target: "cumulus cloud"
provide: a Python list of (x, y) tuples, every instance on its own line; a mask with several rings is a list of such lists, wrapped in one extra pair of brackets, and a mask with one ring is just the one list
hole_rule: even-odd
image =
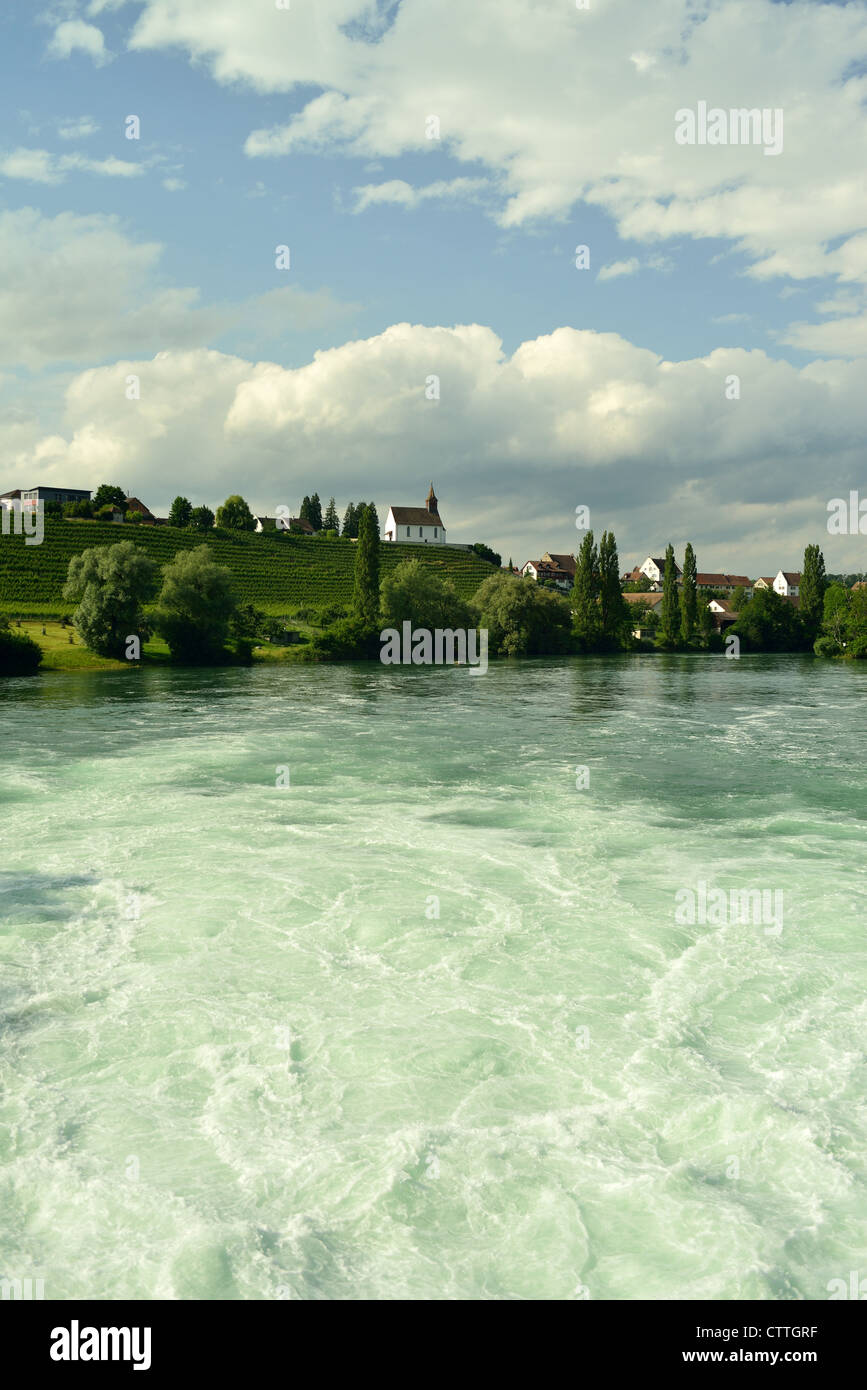
[[(510, 356), (490, 327), (397, 324), (377, 336), (318, 353), (297, 369), (206, 350), (172, 351), (89, 370), (75, 377), (66, 393), (63, 425), (17, 456), (28, 477), (38, 457), (40, 477), (92, 485), (113, 473), (159, 509), (180, 489), (212, 504), (239, 488), (259, 511), (297, 502), (311, 488), (343, 498), (372, 494), (380, 505), (420, 502), (433, 476), (452, 540), (481, 539), (522, 553), (575, 548), (574, 507), (589, 504), (596, 529), (614, 526), (626, 564), (667, 542), (695, 542), (702, 567), (769, 572), (769, 566), (797, 567), (804, 543), (823, 541), (830, 569), (857, 564), (858, 543), (825, 536), (826, 500), (863, 484), (862, 438), (867, 420), (867, 362), (813, 364), (800, 370), (757, 351), (720, 349), (703, 358), (672, 363), (617, 336), (564, 328), (520, 345)], [(141, 400), (128, 402), (124, 387), (129, 372), (141, 379)], [(741, 399), (727, 400), (724, 385), (732, 373), (741, 377)], [(427, 400), (425, 385), (432, 374), (440, 378), (440, 400)]]
[(102, 33), (100, 29), (79, 19), (61, 22), (55, 30), (47, 50), (48, 57), (59, 59), (65, 59), (77, 52), (82, 52), (89, 56), (98, 67), (109, 61), (111, 55), (107, 51)]
[[(130, 39), (133, 49), (183, 48), (222, 82), (246, 82), (262, 93), (304, 91), (302, 109), (276, 127), (251, 132), (245, 148), (255, 158), (312, 149), (379, 159), (432, 150), (425, 123), (434, 114), (441, 124), (441, 148), (458, 160), (482, 164), (494, 173), (501, 194), (494, 213), (504, 227), (566, 216), (581, 199), (607, 210), (623, 236), (652, 243), (672, 237), (726, 238), (748, 257), (755, 275), (806, 277), (824, 273), (831, 254), (847, 274), (861, 249), (845, 246), (867, 223), (867, 183), (859, 176), (867, 161), (867, 131), (862, 117), (867, 78), (867, 8), (864, 3), (817, 5), (804, 0), (782, 5), (769, 0), (609, 0), (586, 9), (535, 0), (474, 0), (469, 24), (465, 0), (409, 0), (381, 12), (372, 35), (370, 0), (318, 0), (315, 6), (239, 8), (234, 0), (147, 0)], [(727, 108), (782, 108), (785, 120), (785, 153), (771, 160), (756, 146), (681, 146), (674, 141), (675, 112), (701, 100)]]

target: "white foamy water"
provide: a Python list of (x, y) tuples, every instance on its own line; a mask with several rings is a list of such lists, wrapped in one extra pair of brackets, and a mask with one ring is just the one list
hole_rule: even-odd
[[(864, 1160), (866, 670), (800, 658), (661, 657), (494, 664), (483, 679), (463, 670), (338, 667), (62, 676), (2, 682), (2, 867), (0, 885), (0, 1277), (44, 1276), (46, 1298), (548, 1298), (826, 1298), (828, 1280), (867, 1271)], [(678, 924), (674, 895), (703, 881), (713, 888), (783, 890), (783, 932), (752, 922)], [(589, 787), (576, 788), (577, 766), (589, 768)]]

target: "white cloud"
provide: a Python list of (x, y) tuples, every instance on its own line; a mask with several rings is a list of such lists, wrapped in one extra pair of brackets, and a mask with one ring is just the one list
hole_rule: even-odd
[(90, 173), (108, 177), (132, 178), (141, 176), (145, 170), (142, 164), (121, 160), (112, 156), (99, 160), (76, 154), (58, 155), (43, 149), (20, 148), (0, 157), (0, 176), (7, 178), (47, 184), (62, 183), (70, 172)]
[[(286, 123), (251, 133), (245, 147), (252, 158), (312, 149), (380, 160), (432, 151), (425, 124), (431, 114), (441, 121), (440, 151), (491, 171), (501, 192), (494, 211), (502, 226), (519, 226), (540, 218), (565, 218), (581, 199), (609, 212), (623, 237), (652, 242), (678, 237), (727, 239), (748, 258), (757, 276), (809, 277), (827, 272), (864, 273), (859, 246), (829, 250), (835, 241), (854, 239), (867, 223), (867, 128), (863, 119), (867, 49), (867, 6), (776, 2), (765, 0), (608, 0), (583, 11), (562, 0), (473, 0), (473, 24), (466, 23), (466, 0), (409, 0), (379, 15), (374, 43), (363, 25), (372, 15), (370, 0), (317, 0), (316, 5), (239, 7), (235, 0), (147, 0), (130, 39), (133, 49), (183, 48), (221, 82), (245, 82), (264, 93), (300, 91), (304, 105)], [(703, 99), (722, 106), (783, 108), (786, 149), (777, 159), (752, 146), (681, 147), (674, 142), (674, 111)]]
[(162, 186), (166, 191), (173, 192), (184, 190), (187, 186), (186, 180), (175, 177), (168, 177), (162, 180)]
[(61, 139), (70, 140), (85, 138), (99, 131), (100, 125), (90, 117), (84, 117), (65, 119), (58, 124), (57, 133)]
[[(421, 502), (432, 476), (454, 541), (482, 539), (517, 552), (575, 548), (574, 507), (587, 503), (596, 528), (614, 527), (626, 563), (671, 539), (679, 547), (692, 538), (703, 568), (743, 568), (756, 574), (798, 565), (803, 544), (819, 539), (832, 569), (856, 564), (859, 542), (825, 535), (826, 501), (864, 483), (862, 441), (867, 421), (867, 361), (819, 363), (800, 369), (756, 351), (718, 350), (704, 358), (672, 363), (617, 336), (562, 328), (505, 354), (496, 333), (484, 326), (434, 327), (398, 323), (377, 336), (318, 353), (310, 363), (293, 369), (205, 350), (172, 351), (84, 371), (68, 386), (63, 424), (16, 455), (21, 475), (31, 476), (37, 457), (42, 478), (92, 486), (121, 469), (125, 485), (159, 509), (179, 490), (212, 504), (239, 488), (258, 510), (297, 502), (311, 488), (343, 498), (372, 494), (379, 504)], [(131, 371), (141, 377), (141, 401), (127, 402), (123, 383)], [(725, 399), (725, 378), (735, 372), (742, 378), (741, 400)], [(431, 373), (440, 377), (441, 400), (426, 400), (425, 381)]]
[(599, 271), (596, 278), (601, 281), (634, 275), (640, 269), (640, 262), (635, 256), (626, 260), (612, 262), (602, 267)]
[(431, 200), (474, 198), (480, 191), (488, 186), (488, 180), (479, 178), (456, 178), (452, 180), (440, 180), (425, 186), (415, 187), (402, 180), (392, 180), (377, 185), (371, 184), (353, 188), (356, 201), (353, 211), (358, 213), (373, 205), (380, 204), (391, 204), (401, 206), (409, 210), (417, 208), (421, 203)]
[(22, 365), (34, 370), (53, 363), (97, 362), (126, 353), (140, 355), (161, 347), (204, 346), (231, 329), (246, 334), (253, 351), (293, 333), (332, 324), (352, 314), (358, 306), (337, 300), (327, 289), (313, 290), (285, 286), (247, 300), (202, 306), (196, 287), (165, 287), (159, 280), (160, 244), (131, 242), (116, 218), (97, 214), (85, 216), (64, 212), (50, 219), (31, 207), (0, 213), (0, 364)]
[(109, 61), (111, 55), (107, 51), (102, 33), (100, 29), (79, 19), (65, 21), (57, 26), (47, 50), (48, 56), (59, 59), (66, 59), (76, 52), (83, 52), (89, 56), (98, 67)]

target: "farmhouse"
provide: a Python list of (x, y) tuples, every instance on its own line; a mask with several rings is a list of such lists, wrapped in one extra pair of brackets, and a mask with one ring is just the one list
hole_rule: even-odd
[(126, 512), (137, 512), (141, 514), (142, 518), (142, 524), (149, 525), (156, 525), (156, 518), (147, 506), (139, 499), (135, 497), (127, 497), (124, 504)]
[(569, 554), (545, 552), (541, 559), (526, 562), (519, 572), (525, 577), (531, 577), (534, 581), (551, 580), (561, 589), (568, 590), (573, 588), (576, 570), (576, 559)]
[(431, 482), (428, 496), (424, 507), (410, 507), (390, 506), (386, 520), (383, 539), (388, 542), (446, 544), (446, 532), (438, 512), (438, 501)]

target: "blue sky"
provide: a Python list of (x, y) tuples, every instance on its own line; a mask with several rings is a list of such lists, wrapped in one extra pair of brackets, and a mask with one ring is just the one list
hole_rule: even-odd
[[(349, 0), (293, 0), (289, 10), (228, 0), (72, 0), (42, 9), (16, 1), (0, 18), (3, 123), (0, 141), (0, 307), (16, 324), (0, 359), (0, 427), (6, 487), (58, 481), (93, 487), (110, 474), (162, 511), (178, 489), (212, 505), (238, 488), (263, 512), (312, 490), (406, 504), (422, 501), (433, 475), (452, 540), (484, 539), (517, 559), (574, 547), (574, 506), (591, 503), (595, 528), (615, 527), (625, 564), (671, 541), (697, 543), (704, 568), (792, 568), (807, 540), (822, 539), (828, 498), (867, 484), (863, 466), (867, 338), (863, 83), (856, 61), (867, 59), (867, 7), (748, 0), (593, 0), (587, 13), (565, 0), (477, 0), (471, 25), (457, 0), (408, 0), (388, 6)], [(711, 106), (783, 109), (787, 140), (778, 158), (758, 147), (678, 148), (672, 136), (675, 111), (706, 99)], [(828, 565), (863, 567), (862, 538), (827, 538)], [(138, 412), (116, 387), (136, 367), (144, 387)], [(724, 400), (723, 383), (732, 372), (741, 379), (738, 400)], [(290, 245), (291, 270), (275, 268), (275, 247)], [(425, 401), (424, 382), (437, 373), (441, 399)], [(590, 246), (590, 269), (575, 269), (577, 245)], [(141, 139), (124, 138), (128, 115), (140, 117)], [(427, 139), (426, 121), (438, 112), (440, 139)]]

